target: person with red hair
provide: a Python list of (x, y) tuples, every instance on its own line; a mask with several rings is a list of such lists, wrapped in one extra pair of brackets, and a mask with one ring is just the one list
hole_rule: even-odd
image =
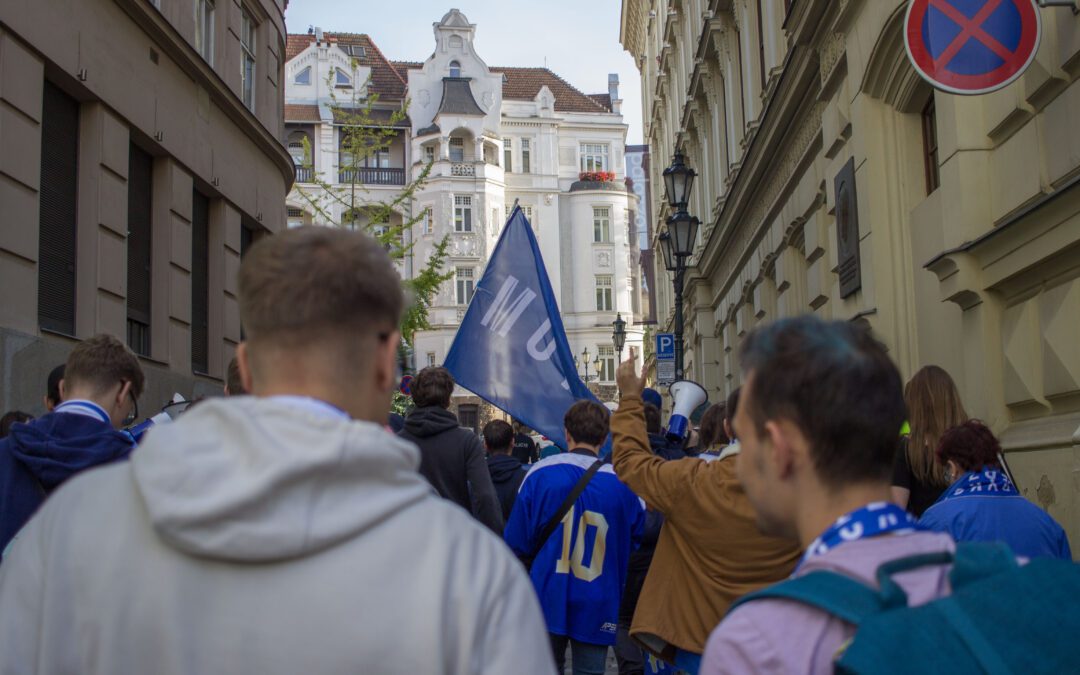
[(1021, 495), (1000, 463), (1001, 447), (993, 433), (980, 421), (970, 420), (944, 431), (936, 450), (937, 460), (945, 467), (952, 484), (932, 506), (926, 510), (918, 524), (924, 528), (951, 534), (956, 541), (1000, 541), (1008, 544), (1017, 555), (1029, 558), (1050, 557), (1071, 560), (1072, 556), (1068, 540), (1063, 528), (1047, 513)]

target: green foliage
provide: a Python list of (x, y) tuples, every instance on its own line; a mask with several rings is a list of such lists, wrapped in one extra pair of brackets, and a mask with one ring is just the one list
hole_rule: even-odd
[[(412, 207), (414, 197), (426, 182), (431, 170), (431, 163), (427, 164), (416, 179), (408, 181), (387, 200), (375, 199), (371, 190), (361, 182), (361, 169), (375, 163), (370, 160), (388, 152), (402, 131), (397, 127), (406, 117), (408, 100), (399, 109), (388, 111), (378, 108), (378, 94), (362, 95), (369, 90), (370, 80), (361, 88), (354, 88), (349, 99), (343, 102), (338, 99), (331, 75), (327, 83), (333, 102), (330, 107), (340, 134), (338, 176), (329, 176), (315, 170), (310, 142), (305, 138), (303, 167), (311, 176), (314, 189), (297, 185), (295, 189), (317, 222), (352, 229), (361, 229), (375, 237), (384, 245), (393, 260), (400, 261), (413, 256), (414, 241), (406, 241), (405, 233), (424, 220), (424, 213), (413, 214)], [(449, 237), (444, 237), (435, 247), (431, 256), (414, 270), (413, 278), (403, 280), (410, 303), (401, 323), (402, 339), (411, 347), (416, 332), (431, 328), (428, 321), (431, 304), (441, 285), (454, 275), (442, 271), (448, 257)], [(334, 211), (340, 211), (342, 217), (334, 218)]]
[(415, 407), (412, 398), (398, 391), (394, 390), (391, 406), (391, 412), (399, 414), (403, 416), (407, 416), (411, 410)]

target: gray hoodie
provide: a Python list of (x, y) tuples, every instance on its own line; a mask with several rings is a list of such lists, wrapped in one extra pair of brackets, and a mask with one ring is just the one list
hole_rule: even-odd
[(246, 397), (205, 402), (175, 423), (152, 430), (130, 462), (88, 472), (66, 483), (31, 521), (0, 566), (0, 672), (54, 673), (551, 673), (554, 669), (542, 616), (525, 572), (503, 543), (459, 508), (435, 496), (418, 472), (418, 450), (374, 424), (342, 420), (276, 401)]

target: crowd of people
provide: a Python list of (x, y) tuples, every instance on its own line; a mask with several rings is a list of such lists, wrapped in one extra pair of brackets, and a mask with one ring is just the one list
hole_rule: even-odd
[[(405, 303), (398, 276), (382, 246), (362, 233), (306, 226), (259, 241), (246, 255), (239, 273), (239, 304), (246, 337), (229, 368), (223, 396), (206, 400), (140, 434), (131, 433), (146, 380), (138, 360), (121, 341), (105, 334), (82, 341), (49, 377), (43, 417), (13, 411), (0, 418), (0, 665), (0, 672), (175, 673), (220, 672), (563, 673), (567, 654), (574, 675), (605, 674), (610, 649), (621, 673), (831, 672), (838, 661), (861, 658), (871, 641), (857, 632), (881, 593), (919, 607), (945, 597), (979, 574), (973, 560), (1015, 561), (1068, 589), (1077, 587), (1066, 533), (1047, 513), (1020, 495), (992, 430), (967, 415), (949, 374), (930, 365), (905, 385), (883, 346), (855, 324), (801, 317), (776, 321), (748, 333), (740, 351), (743, 386), (703, 413), (695, 438), (672, 438), (664, 430), (661, 399), (631, 358), (617, 367), (618, 408), (581, 400), (564, 412), (565, 449), (540, 448), (520, 422), (490, 421), (479, 436), (460, 426), (450, 407), (456, 381), (443, 367), (425, 367), (410, 383), (414, 408), (403, 419), (386, 416), (397, 372), (398, 327)], [(1041, 663), (1079, 667), (1080, 661), (1045, 650)], [(1077, 624), (1079, 610), (1052, 615), (1061, 631)]]

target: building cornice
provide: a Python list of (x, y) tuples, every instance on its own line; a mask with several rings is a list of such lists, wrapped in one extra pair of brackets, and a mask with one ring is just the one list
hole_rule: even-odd
[[(206, 88), (212, 101), (269, 157), (275, 162), (285, 182), (287, 192), (291, 187), (295, 177), (294, 164), (284, 145), (240, 99), (220, 76), (179, 33), (173, 25), (153, 6), (141, 0), (115, 0), (118, 6), (145, 32), (157, 48), (167, 54), (172, 61), (191, 78)], [(284, 35), (284, 20), (279, 10), (276, 23)]]

